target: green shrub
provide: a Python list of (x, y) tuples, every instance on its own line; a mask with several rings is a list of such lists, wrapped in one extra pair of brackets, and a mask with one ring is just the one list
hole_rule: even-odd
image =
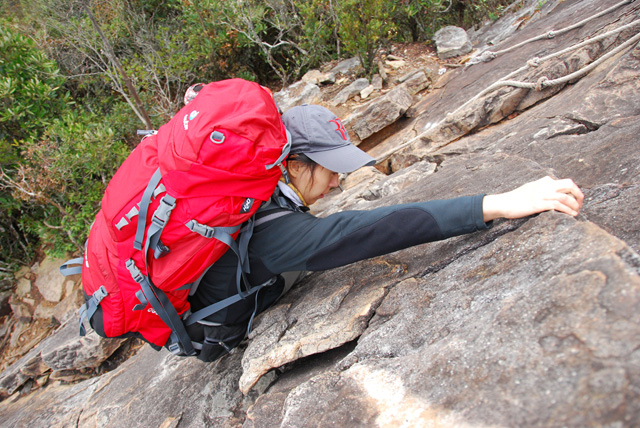
[(467, 29), (475, 25), (481, 24), (488, 19), (496, 20), (505, 8), (515, 0), (482, 0), (478, 1), (458, 0), (397, 0), (397, 5), (394, 16), (398, 25), (399, 31), (402, 35), (401, 38), (405, 40), (422, 41), (427, 41), (431, 40), (436, 31), (447, 25), (456, 25)]
[(20, 166), (19, 173), (23, 188), (14, 190), (14, 197), (23, 199), (25, 203), (39, 209), (41, 217), (33, 218), (25, 224), (29, 231), (36, 233), (49, 252), (57, 255), (82, 249), (89, 228), (98, 210), (107, 183), (131, 150), (124, 142), (115, 138), (116, 133), (110, 128), (102, 123), (103, 118), (87, 113), (70, 111), (54, 122), (40, 141), (31, 144), (22, 152), (23, 160)]
[(37, 244), (36, 235), (29, 233), (25, 228), (25, 220), (32, 215), (38, 216), (39, 210), (28, 206), (20, 199), (14, 198), (14, 193), (19, 183), (19, 177), (14, 176), (21, 158), (21, 153), (31, 142), (36, 141), (50, 128), (59, 114), (67, 109), (71, 103), (69, 95), (62, 87), (64, 80), (54, 62), (48, 59), (31, 38), (19, 33), (12, 27), (13, 23), (2, 19), (0, 25), (0, 269), (9, 271), (18, 265), (29, 262), (34, 252), (33, 244)]
[(61, 88), (64, 80), (54, 62), (46, 58), (45, 54), (37, 48), (33, 40), (12, 30), (8, 21), (0, 22), (0, 140), (2, 144), (2, 152), (0, 162), (5, 165), (15, 160), (16, 152), (23, 141), (39, 137), (57, 115), (71, 103), (69, 94)]
[(345, 0), (340, 3), (338, 14), (340, 22), (339, 33), (347, 52), (359, 57), (368, 74), (372, 74), (375, 66), (375, 57), (381, 44), (395, 35), (396, 26), (392, 18), (394, 3), (383, 0)]

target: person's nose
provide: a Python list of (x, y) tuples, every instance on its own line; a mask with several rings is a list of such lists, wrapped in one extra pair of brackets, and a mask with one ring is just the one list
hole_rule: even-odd
[(338, 173), (334, 173), (332, 176), (332, 181), (331, 179), (330, 186), (331, 188), (335, 188), (339, 187), (339, 175)]

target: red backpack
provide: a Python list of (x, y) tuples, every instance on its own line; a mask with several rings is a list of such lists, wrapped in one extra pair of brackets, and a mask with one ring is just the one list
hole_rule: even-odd
[[(84, 258), (74, 260), (82, 265), (82, 282), (88, 302), (81, 308), (80, 335), (85, 334), (83, 321), (86, 317), (99, 334), (108, 337), (140, 336), (157, 347), (166, 346), (177, 354), (192, 355), (196, 353), (185, 330), (183, 316), (190, 308), (187, 298), (191, 284), (198, 281), (210, 266), (231, 247), (239, 257), (238, 278), (247, 271), (246, 242), (240, 247), (235, 240), (243, 223), (249, 221), (264, 201), (269, 200), (284, 170), (283, 164), (290, 146), (279, 112), (270, 91), (253, 82), (232, 79), (205, 85), (195, 98), (154, 134), (145, 138), (123, 163), (108, 185), (87, 242)], [(238, 279), (238, 294), (189, 317), (191, 323), (256, 292), (260, 285), (243, 291)], [(64, 267), (65, 274), (77, 273), (81, 269)]]

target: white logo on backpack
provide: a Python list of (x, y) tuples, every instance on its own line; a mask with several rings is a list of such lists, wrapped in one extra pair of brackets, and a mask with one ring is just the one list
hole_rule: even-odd
[(189, 121), (194, 119), (199, 113), (196, 109), (189, 114), (184, 116), (183, 121), (183, 125), (185, 130), (188, 130)]
[(241, 208), (241, 213), (245, 213), (249, 212), (253, 204), (254, 200), (253, 198), (247, 198), (243, 204)]

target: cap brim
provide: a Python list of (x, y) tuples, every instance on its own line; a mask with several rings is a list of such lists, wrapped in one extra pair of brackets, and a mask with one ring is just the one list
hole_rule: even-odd
[(377, 160), (352, 144), (348, 144), (337, 148), (329, 150), (313, 152), (306, 152), (305, 155), (315, 162), (328, 169), (334, 172), (341, 173), (347, 173), (352, 172), (364, 166), (374, 166)]

